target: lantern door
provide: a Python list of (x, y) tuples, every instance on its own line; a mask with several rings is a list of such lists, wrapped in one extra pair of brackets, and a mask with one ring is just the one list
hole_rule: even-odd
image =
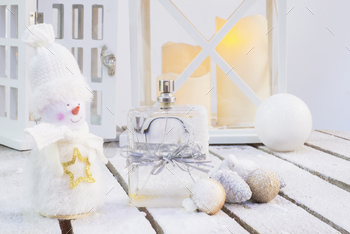
[(254, 143), (259, 142), (254, 126), (254, 118), (257, 108), (263, 100), (276, 93), (286, 91), (286, 75), (285, 32), (287, 12), (285, 0), (220, 0), (214, 1), (188, 0), (130, 0), (131, 71), (132, 81), (137, 88), (133, 90), (133, 106), (147, 106), (155, 104), (158, 93), (157, 81), (167, 79), (175, 80), (176, 105), (203, 105), (208, 111), (208, 125), (211, 144)]
[(117, 21), (117, 1), (102, 0), (98, 1), (86, 0), (38, 0), (38, 7), (39, 16), (44, 18), (42, 21), (53, 25), (57, 42), (69, 49), (75, 57), (77, 61), (82, 73), (87, 79), (94, 97), (92, 103), (87, 109), (87, 120), (91, 132), (105, 139), (116, 139), (116, 112), (117, 108), (116, 103), (116, 65), (117, 33), (116, 23)]

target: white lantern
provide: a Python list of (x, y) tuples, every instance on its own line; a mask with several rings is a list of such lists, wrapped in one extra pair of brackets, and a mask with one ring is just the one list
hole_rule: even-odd
[(131, 73), (133, 86), (132, 95), (133, 106), (154, 105), (157, 97), (157, 79), (175, 79), (175, 95), (177, 99), (177, 104), (198, 104), (203, 105), (207, 108), (209, 120), (210, 144), (253, 143), (259, 142), (254, 127), (254, 118), (257, 107), (266, 98), (276, 93), (286, 92), (286, 0), (246, 0), (242, 2), (228, 0), (210, 1), (190, 0), (130, 0)]
[(116, 61), (115, 55), (117, 44), (117, 30), (110, 30), (105, 26), (117, 23), (117, 1), (99, 0), (97, 4), (81, 0), (67, 1), (41, 0), (37, 1), (33, 0), (3, 0), (0, 4), (0, 143), (16, 149), (22, 150), (31, 149), (30, 137), (24, 134), (23, 129), (34, 125), (36, 123), (30, 118), (29, 107), (29, 99), (31, 91), (29, 81), (27, 77), (29, 63), (33, 49), (26, 46), (20, 39), (27, 26), (34, 23), (48, 23), (53, 25), (56, 37), (55, 41), (61, 44), (71, 51), (76, 58), (82, 72), (87, 79), (95, 98), (91, 105), (87, 107), (87, 120), (91, 132), (105, 139), (115, 139), (117, 118), (116, 92), (117, 84), (115, 69)]

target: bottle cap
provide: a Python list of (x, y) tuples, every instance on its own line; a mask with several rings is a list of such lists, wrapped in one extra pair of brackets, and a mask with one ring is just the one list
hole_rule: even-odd
[(160, 95), (157, 99), (157, 100), (160, 104), (160, 107), (163, 109), (171, 108), (174, 104), (176, 100), (176, 98), (177, 97), (173, 96), (174, 86), (174, 80), (159, 80), (159, 87)]
[(174, 80), (159, 80), (159, 91), (165, 93), (169, 93), (174, 91)]

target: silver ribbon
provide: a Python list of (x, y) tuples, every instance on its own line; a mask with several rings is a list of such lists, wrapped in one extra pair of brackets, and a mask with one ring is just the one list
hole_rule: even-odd
[(136, 165), (141, 166), (153, 166), (151, 173), (153, 175), (157, 175), (165, 168), (168, 163), (178, 166), (182, 171), (188, 172), (192, 171), (189, 169), (195, 169), (207, 173), (211, 170), (202, 167), (208, 167), (213, 168), (213, 166), (207, 164), (212, 162), (205, 160), (206, 155), (202, 153), (198, 144), (194, 143), (188, 144), (189, 143), (175, 144), (163, 144), (141, 143), (136, 143), (136, 150), (128, 151), (126, 156), (122, 154), (123, 156), (127, 158), (127, 167)]

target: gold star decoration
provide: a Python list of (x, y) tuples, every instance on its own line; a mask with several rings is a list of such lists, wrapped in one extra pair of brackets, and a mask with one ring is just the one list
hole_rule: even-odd
[[(62, 164), (64, 171), (70, 178), (70, 185), (71, 189), (74, 189), (80, 182), (85, 181), (90, 183), (94, 183), (95, 181), (95, 180), (92, 176), (91, 172), (90, 171), (90, 164), (87, 157), (82, 157), (81, 153), (79, 152), (78, 148), (74, 148), (73, 156), (72, 160), (67, 162), (63, 163)], [(79, 160), (83, 162), (86, 162), (86, 177), (80, 176), (75, 182), (74, 179), (74, 173), (73, 173), (66, 168), (69, 166), (75, 164), (76, 160), (77, 156)]]

